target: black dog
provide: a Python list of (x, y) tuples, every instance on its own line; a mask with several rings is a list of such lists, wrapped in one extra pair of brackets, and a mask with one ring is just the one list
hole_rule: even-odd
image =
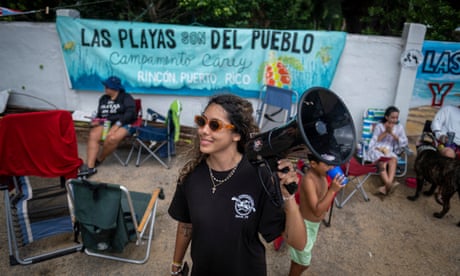
[[(438, 202), (443, 205), (441, 212), (435, 212), (434, 215), (437, 218), (441, 218), (450, 210), (450, 199), (457, 191), (460, 199), (460, 161), (443, 156), (440, 153), (432, 144), (425, 143), (417, 147), (417, 156), (414, 165), (417, 183), (416, 192), (414, 196), (408, 196), (407, 199), (414, 201), (418, 198), (425, 182), (426, 181), (431, 183), (431, 188), (427, 191), (423, 192), (424, 195), (429, 196), (433, 195), (437, 186), (440, 186), (442, 202)], [(456, 225), (460, 227), (460, 222)]]

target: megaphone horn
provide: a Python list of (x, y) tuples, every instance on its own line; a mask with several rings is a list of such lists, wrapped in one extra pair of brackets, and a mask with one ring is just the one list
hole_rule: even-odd
[(250, 162), (256, 166), (268, 163), (273, 172), (277, 166), (277, 160), (284, 158), (291, 152), (307, 148), (316, 157), (321, 161), (331, 165), (339, 165), (345, 163), (350, 159), (354, 152), (356, 144), (355, 130), (352, 117), (342, 100), (334, 93), (326, 88), (318, 87), (313, 87), (303, 93), (298, 105), (296, 117), (283, 126), (277, 127), (270, 130), (253, 136), (246, 145), (246, 153)]

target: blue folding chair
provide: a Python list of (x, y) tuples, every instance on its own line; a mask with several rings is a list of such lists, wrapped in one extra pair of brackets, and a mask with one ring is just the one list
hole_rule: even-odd
[(298, 94), (296, 91), (268, 85), (264, 85), (260, 91), (259, 96), (260, 107), (257, 111), (257, 122), (260, 130), (267, 130), (285, 123), (295, 115), (296, 109), (295, 103), (298, 101)]
[[(175, 155), (175, 144), (179, 139), (180, 125), (179, 120), (182, 107), (179, 101), (175, 99), (172, 103), (169, 109), (166, 117), (150, 108), (147, 109), (147, 113), (152, 119), (155, 122), (163, 121), (164, 125), (148, 125), (147, 121), (142, 125), (136, 129), (135, 140), (131, 148), (128, 159), (137, 147), (138, 153), (136, 162), (136, 166), (139, 166), (150, 158), (152, 157), (158, 161), (162, 165), (169, 170), (169, 165), (171, 160), (171, 156)], [(149, 153), (141, 160), (143, 151)], [(162, 158), (167, 158), (166, 163)]]

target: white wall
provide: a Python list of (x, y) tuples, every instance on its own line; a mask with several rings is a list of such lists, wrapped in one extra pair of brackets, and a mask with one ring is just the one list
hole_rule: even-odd
[[(14, 91), (43, 99), (62, 109), (88, 111), (95, 110), (102, 91), (76, 91), (69, 88), (67, 75), (60, 47), (60, 43), (54, 23), (48, 23), (0, 22), (0, 90), (10, 89)], [(415, 74), (401, 74), (402, 70), (399, 60), (402, 53), (406, 46), (406, 38), (374, 36), (347, 35), (346, 44), (332, 84), (331, 90), (341, 97), (353, 116), (358, 134), (360, 134), (361, 117), (364, 110), (368, 107), (385, 107), (395, 104), (401, 109), (401, 121), (405, 123), (409, 107), (408, 99), (412, 93), (411, 89), (400, 90), (399, 87), (412, 87), (415, 80)], [(188, 126), (193, 126), (193, 116), (202, 111), (207, 101), (205, 97), (154, 95), (133, 95), (142, 99), (144, 110), (149, 107), (165, 114), (173, 99), (179, 98), (183, 104), (183, 112), (181, 118), (181, 124)], [(50, 105), (26, 96), (11, 93), (8, 104), (18, 106), (51, 109)], [(421, 47), (425, 32), (425, 26), (418, 24), (408, 24), (406, 28), (407, 32), (418, 32), (419, 44), (411, 40), (411, 47)], [(256, 105), (256, 99), (249, 99)]]
[(350, 111), (355, 121), (355, 125), (358, 130), (361, 123), (361, 118), (365, 109), (369, 107), (386, 107), (393, 104), (398, 76), (399, 68), (399, 58), (402, 48), (401, 39), (393, 37), (347, 35), (346, 45), (338, 66), (333, 82), (330, 89), (340, 96)]

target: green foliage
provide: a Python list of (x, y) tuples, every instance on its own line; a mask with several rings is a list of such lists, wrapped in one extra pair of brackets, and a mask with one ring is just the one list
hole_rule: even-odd
[(454, 40), (452, 31), (459, 26), (460, 13), (459, 6), (459, 2), (455, 1), (441, 0), (397, 0), (391, 1), (391, 6), (387, 0), (372, 0), (372, 6), (368, 6), (368, 14), (362, 17), (361, 20), (365, 26), (364, 34), (372, 34), (396, 36), (400, 36), (405, 22), (420, 23), (427, 26), (427, 31), (425, 39), (430, 40), (439, 40), (443, 41)]
[[(22, 11), (38, 11), (31, 14), (18, 16), (0, 17), (4, 21), (24, 21), (51, 22), (55, 20), (55, 11), (59, 8), (68, 8), (77, 9), (83, 18), (181, 24), (185, 25), (194, 24), (213, 27), (278, 29), (329, 30), (344, 30), (351, 33), (356, 33), (395, 36), (400, 36), (405, 22), (411, 22), (424, 24), (428, 27), (426, 39), (433, 40), (455, 40), (453, 30), (459, 26), (460, 10), (460, 1), (456, 0), (315, 0), (224, 0), (78, 0), (3, 0), (1, 6)], [(49, 14), (44, 13), (49, 6)]]

